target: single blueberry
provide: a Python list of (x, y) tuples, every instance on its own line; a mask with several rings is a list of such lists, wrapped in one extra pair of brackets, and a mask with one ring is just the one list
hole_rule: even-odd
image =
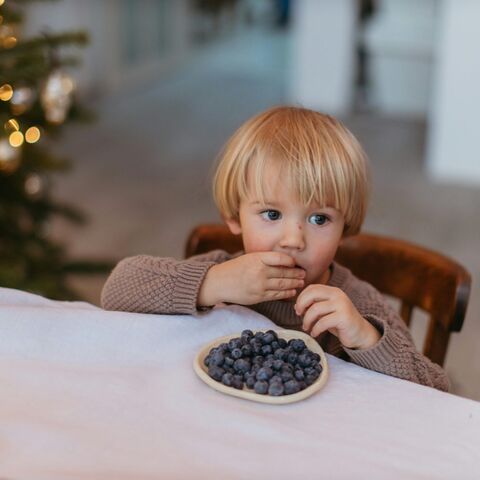
[(276, 340), (274, 340), (271, 344), (273, 351), (277, 350), (280, 346), (279, 347), (279, 342)]
[(281, 376), (277, 374), (275, 374), (269, 379), (269, 383), (283, 383)]
[(283, 360), (277, 359), (273, 361), (273, 369), (277, 371), (281, 370), (284, 364)]
[(294, 367), (288, 363), (284, 363), (282, 367), (282, 372), (286, 372), (291, 373), (293, 374), (294, 370)]
[(256, 379), (253, 377), (248, 377), (245, 381), (246, 386), (252, 390), (256, 382)]
[(252, 331), (248, 329), (241, 331), (241, 336), (242, 340), (247, 341), (249, 341), (254, 335)]
[(286, 350), (282, 348), (279, 348), (274, 351), (274, 355), (273, 353), (275, 359), (284, 360), (286, 360), (287, 356), (287, 354)]
[(305, 379), (305, 375), (303, 371), (301, 370), (297, 370), (294, 372), (294, 376), (297, 380), (301, 381)]
[(252, 356), (253, 352), (253, 351), (252, 347), (248, 344), (247, 345), (243, 345), (241, 349), (242, 353), (242, 354), (244, 357), (248, 357)]
[(292, 343), (291, 341), (291, 346), (293, 350), (294, 351), (298, 353), (303, 351), (304, 348), (306, 348), (306, 346), (303, 340), (299, 339), (293, 339)]
[(231, 357), (229, 356), (225, 356), (224, 361), (224, 366), (232, 367), (234, 363), (235, 360)]
[(266, 344), (262, 346), (261, 351), (264, 356), (271, 354), (272, 354), (272, 349), (270, 345)]
[(232, 386), (237, 389), (243, 389), (243, 380), (242, 376), (236, 375), (233, 376)]
[(208, 373), (210, 377), (217, 381), (221, 381), (222, 378), (225, 371), (224, 369), (220, 367), (215, 365), (211, 365), (208, 369)]
[(206, 367), (208, 367), (211, 359), (211, 355), (209, 354), (204, 358), (204, 362), (203, 362)]
[(284, 387), (283, 383), (277, 382), (272, 382), (274, 383), (270, 383), (268, 390), (268, 394), (274, 396), (280, 396), (284, 394)]
[(231, 352), (231, 357), (236, 360), (242, 357), (242, 352), (240, 348), (234, 348)]
[(270, 344), (275, 340), (274, 334), (270, 332), (266, 332), (268, 333), (265, 333), (262, 339), (262, 343), (265, 345)]
[(295, 365), (297, 361), (298, 357), (297, 353), (293, 352), (292, 352), (288, 354), (287, 359), (288, 363), (292, 364), (290, 365)]
[(224, 355), (220, 350), (219, 352), (218, 350), (214, 352), (210, 360), (209, 365), (222, 366), (224, 362)]
[(269, 384), (265, 381), (256, 381), (254, 385), (254, 391), (258, 394), (265, 394), (267, 393), (269, 388)]
[(278, 336), (276, 332), (276, 331), (270, 329), (265, 332), (267, 334), (271, 334), (273, 336), (274, 340), (278, 340)]
[(249, 371), (251, 366), (249, 361), (246, 360), (242, 358), (235, 360), (234, 366), (234, 370), (239, 373), (244, 373)]
[(284, 385), (285, 394), (287, 395), (296, 393), (300, 391), (300, 386), (298, 382), (296, 380), (292, 379), (292, 380), (287, 381)]
[(232, 386), (234, 375), (231, 373), (227, 373), (229, 372), (225, 373), (224, 373), (221, 380), (224, 385), (228, 386)]
[(287, 347), (288, 343), (285, 339), (281, 338), (279, 338), (278, 341), (280, 348), (286, 349), (285, 348)]
[(305, 367), (309, 367), (311, 364), (311, 360), (309, 356), (307, 354), (303, 353), (298, 356), (298, 361), (299, 365), (305, 368)]
[(228, 351), (229, 350), (228, 345), (227, 343), (221, 343), (217, 348), (224, 353)]
[(254, 366), (256, 364), (260, 365), (263, 364), (264, 360), (264, 357), (259, 355), (258, 355), (253, 358), (253, 362)]
[(262, 381), (266, 381), (270, 379), (273, 375), (273, 372), (271, 368), (265, 367), (263, 367), (259, 369), (256, 375), (257, 380)]
[(315, 377), (311, 375), (307, 375), (305, 378), (305, 382), (308, 386), (314, 383), (316, 379)]

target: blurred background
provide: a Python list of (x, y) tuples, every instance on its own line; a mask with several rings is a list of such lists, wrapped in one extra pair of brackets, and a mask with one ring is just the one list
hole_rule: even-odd
[[(27, 174), (26, 201), (49, 189), (52, 202), (65, 202), (81, 209), (86, 221), (81, 227), (71, 222), (75, 215), (43, 215), (40, 229), (49, 240), (64, 246), (69, 260), (85, 267), (83, 274), (76, 274), (73, 267), (65, 269), (70, 289), (63, 298), (73, 298), (71, 291), (97, 306), (110, 263), (137, 253), (182, 258), (188, 232), (199, 223), (220, 221), (212, 200), (210, 185), (213, 161), (226, 140), (245, 119), (271, 106), (288, 102), (337, 115), (359, 138), (372, 162), (373, 194), (364, 230), (394, 236), (437, 250), (465, 265), (473, 277), (473, 288), (463, 330), (452, 336), (445, 366), (456, 394), (480, 400), (480, 321), (480, 254), (480, 163), (477, 138), (480, 74), (480, 58), (476, 48), (480, 43), (480, 3), (475, 0), (84, 0), (17, 2), (0, 0), (0, 4), (22, 4), (24, 16), (15, 33), (19, 39), (68, 31), (86, 31), (91, 43), (75, 51), (83, 61), (74, 67), (67, 64), (60, 70), (65, 76), (53, 100), (70, 96), (97, 116), (93, 123), (79, 124), (56, 118), (46, 123), (61, 125), (62, 137), (44, 135), (40, 140), (58, 155), (70, 158), (73, 168), (62, 174), (45, 171)], [(425, 335), (426, 318), (418, 311), (413, 322), (414, 339), (420, 346)], [(9, 162), (4, 145), (0, 149), (0, 176), (12, 180), (15, 169), (1, 168)], [(8, 38), (6, 16), (0, 24), (0, 37)]]

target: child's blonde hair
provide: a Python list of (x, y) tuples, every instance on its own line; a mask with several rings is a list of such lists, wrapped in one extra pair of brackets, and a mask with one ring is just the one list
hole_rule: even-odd
[(253, 192), (263, 202), (265, 181), (264, 174), (267, 163), (273, 161), (278, 162), (299, 200), (306, 205), (313, 201), (322, 206), (334, 207), (343, 213), (345, 220), (344, 235), (353, 235), (359, 232), (365, 216), (368, 201), (369, 185), (368, 160), (360, 144), (349, 130), (333, 117), (304, 108), (281, 106), (267, 110), (246, 121), (231, 137), (221, 153), (213, 182), (214, 200), (222, 216), (227, 219), (238, 219), (240, 202)]

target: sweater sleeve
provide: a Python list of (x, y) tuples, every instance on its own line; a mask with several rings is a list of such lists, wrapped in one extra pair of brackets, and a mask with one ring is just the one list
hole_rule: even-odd
[(192, 314), (197, 312), (197, 300), (200, 287), (209, 268), (230, 258), (229, 254), (219, 249), (208, 253), (192, 257), (186, 260), (178, 260), (170, 258), (142, 255), (126, 258), (119, 262), (109, 276), (102, 290), (101, 297), (101, 304), (103, 309), (141, 313), (176, 314)]
[(381, 339), (371, 348), (363, 350), (355, 350), (344, 347), (345, 351), (353, 362), (368, 369), (435, 388), (445, 391), (449, 391), (449, 380), (442, 368), (417, 351), (408, 328), (402, 318), (374, 287), (353, 277), (354, 282), (359, 282), (355, 293), (351, 293), (350, 297), (361, 315), (374, 326), (381, 333)]

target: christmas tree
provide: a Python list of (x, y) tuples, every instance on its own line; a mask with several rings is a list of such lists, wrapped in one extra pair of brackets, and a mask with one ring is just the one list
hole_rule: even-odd
[(73, 206), (56, 201), (51, 194), (52, 178), (56, 172), (66, 171), (70, 166), (70, 162), (52, 153), (52, 147), (66, 123), (91, 117), (79, 104), (75, 97), (73, 78), (65, 72), (77, 63), (77, 58), (62, 53), (62, 47), (83, 46), (88, 42), (85, 32), (43, 33), (36, 38), (22, 39), (20, 33), (27, 0), (0, 0), (0, 286), (34, 292), (51, 298), (69, 300), (79, 298), (74, 290), (68, 286), (68, 276), (74, 274), (89, 274), (107, 272), (113, 265), (109, 262), (69, 261), (65, 246), (49, 238), (49, 223), (54, 216), (60, 216), (79, 224), (86, 223), (83, 214)]

